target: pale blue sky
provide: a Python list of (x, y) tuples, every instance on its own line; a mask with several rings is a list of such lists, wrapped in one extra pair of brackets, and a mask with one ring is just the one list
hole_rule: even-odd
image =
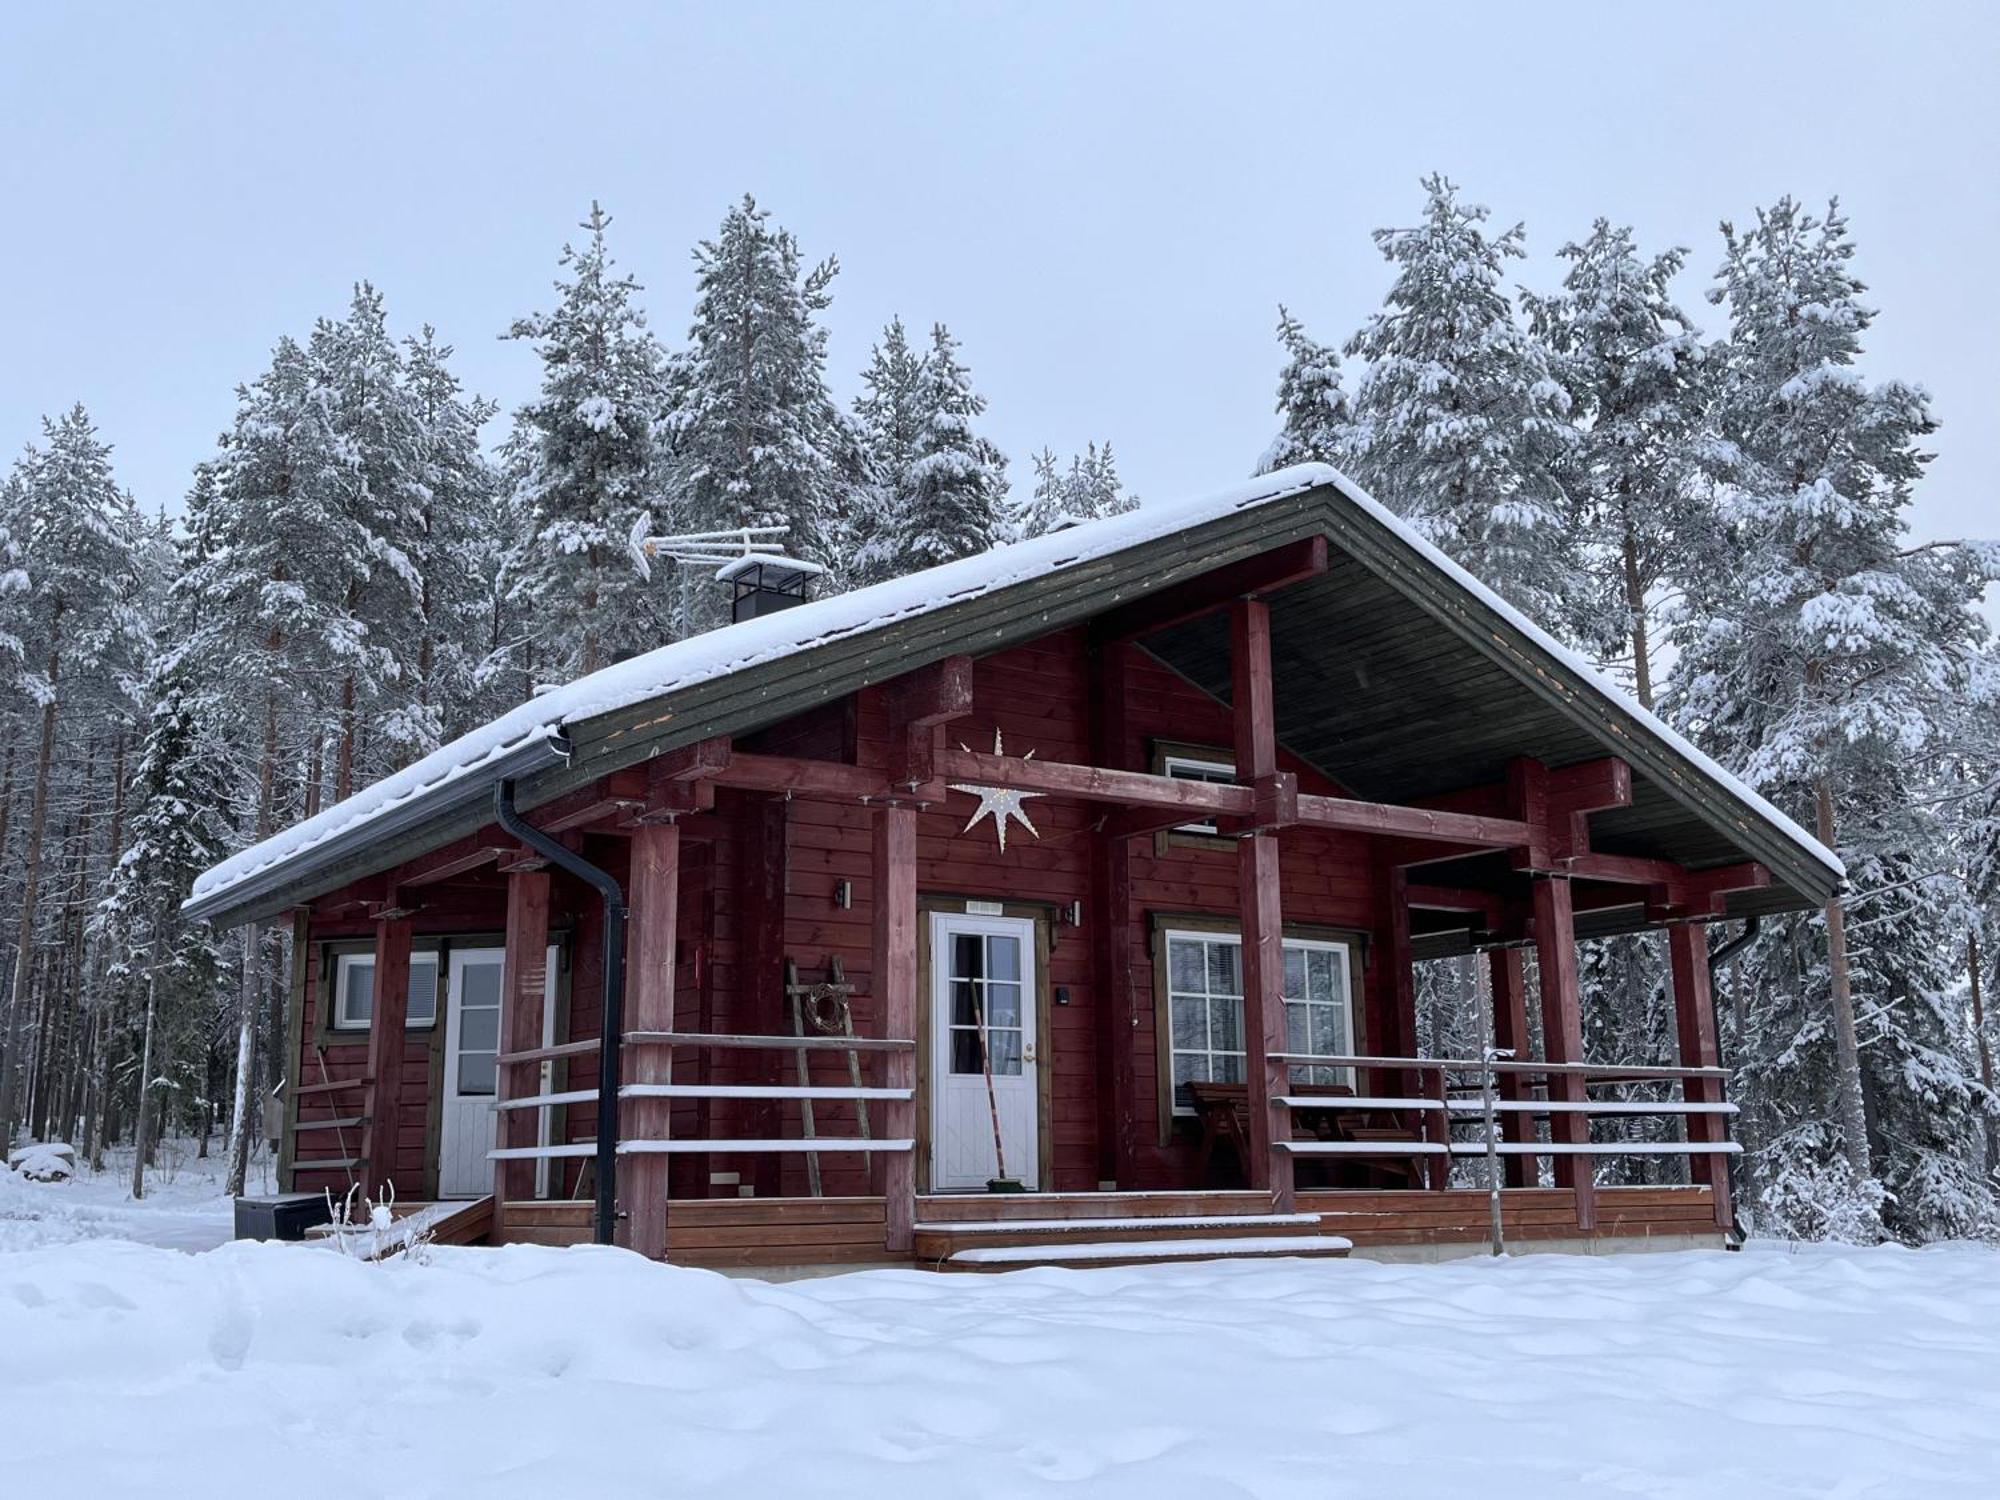
[(1944, 423), (1918, 519), (1925, 535), (1999, 532), (2000, 406), (2000, 24), (1986, 5), (1007, 5), (10, 6), (0, 20), (0, 455), (29, 438), (39, 415), (83, 399), (117, 448), (120, 472), (146, 506), (173, 505), (277, 336), (342, 308), (355, 278), (377, 282), (401, 331), (428, 319), (454, 344), (466, 382), (511, 407), (533, 387), (532, 352), (496, 338), (512, 316), (548, 304), (557, 251), (594, 196), (615, 215), (614, 247), (667, 339), (683, 335), (692, 293), (688, 249), (745, 189), (756, 193), (814, 256), (837, 252), (831, 374), (843, 399), (885, 318), (951, 324), (991, 405), (989, 430), (1025, 476), (1029, 451), (1109, 438), (1138, 491), (1166, 498), (1246, 474), (1272, 431), (1275, 305), (1283, 298), (1325, 339), (1342, 339), (1379, 301), (1388, 279), (1367, 231), (1413, 217), (1422, 173), (1442, 168), (1503, 219), (1526, 219), (1534, 257), (1521, 275), (1546, 286), (1555, 249), (1601, 212), (1695, 251), (1687, 301), (1716, 326), (1699, 293), (1719, 257), (1716, 223), (1781, 195), (1843, 195), (1877, 307), (1869, 369), (1922, 381)]

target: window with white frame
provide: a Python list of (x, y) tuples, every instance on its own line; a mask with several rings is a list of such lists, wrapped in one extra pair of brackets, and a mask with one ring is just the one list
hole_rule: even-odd
[[(1192, 1113), (1188, 1084), (1195, 1082), (1245, 1082), (1244, 999), (1240, 939), (1236, 933), (1174, 930), (1165, 933), (1170, 1066), (1174, 1113)], [(1288, 939), (1284, 945), (1284, 985), (1288, 1052), (1344, 1056), (1352, 1051), (1352, 1006), (1349, 945), (1330, 940)], [(1347, 1069), (1305, 1066), (1292, 1070), (1295, 1081), (1331, 1085), (1351, 1081)]]
[[(366, 1030), (370, 1026), (373, 1010), (375, 969), (375, 956), (371, 952), (341, 954), (336, 957), (333, 1016), (334, 1028), (342, 1030)], [(418, 951), (411, 954), (409, 989), (405, 1023), (407, 1028), (426, 1028), (436, 1024), (439, 967), (437, 951)]]
[[(1170, 778), (1201, 781), (1212, 784), (1238, 785), (1233, 761), (1219, 761), (1169, 752), (1163, 759), (1163, 773)], [(1213, 818), (1174, 826), (1173, 832), (1178, 833), (1216, 836), (1219, 830)]]

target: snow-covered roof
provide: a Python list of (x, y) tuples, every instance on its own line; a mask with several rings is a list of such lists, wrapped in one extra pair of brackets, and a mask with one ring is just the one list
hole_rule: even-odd
[(198, 914), (226, 909), (220, 898), (234, 889), (392, 817), (498, 781), (521, 767), (550, 764), (566, 754), (564, 728), (788, 656), (810, 647), (881, 628), (1024, 582), (1047, 577), (1189, 528), (1318, 489), (1361, 509), (1574, 673), (1580, 684), (1653, 733), (1838, 877), (1845, 875), (1840, 861), (1798, 825), (1652, 715), (1333, 468), (1315, 463), (1287, 468), (1223, 490), (1176, 502), (1144, 504), (1139, 508), (676, 642), (551, 689), (341, 802), (234, 855), (199, 876), (188, 903)]

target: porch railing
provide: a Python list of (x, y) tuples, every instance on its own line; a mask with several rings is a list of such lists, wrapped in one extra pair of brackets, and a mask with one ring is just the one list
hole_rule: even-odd
[[(806, 1153), (816, 1187), (819, 1154), (907, 1157), (914, 1151), (914, 1088), (895, 1086), (735, 1083), (678, 1083), (670, 1080), (674, 1051), (762, 1051), (908, 1054), (915, 1052), (914, 1040), (847, 1036), (814, 1037), (682, 1032), (636, 1031), (623, 1034), (620, 1048), (665, 1050), (659, 1081), (626, 1082), (620, 1085), (621, 1133), (615, 1149), (620, 1158), (632, 1158), (637, 1179), (630, 1187), (630, 1207), (624, 1211), (632, 1247), (655, 1257), (666, 1253), (668, 1188), (664, 1157), (715, 1153), (765, 1155)], [(850, 1101), (862, 1112), (871, 1101), (887, 1105), (889, 1135), (876, 1138), (863, 1122), (858, 1136), (825, 1136), (811, 1130), (799, 1137), (672, 1137), (664, 1107), (676, 1100), (796, 1101), (809, 1113), (813, 1101)], [(596, 1158), (600, 1144), (595, 1139), (534, 1146), (497, 1146), (487, 1154), (493, 1163)], [(535, 1110), (543, 1121), (550, 1108), (599, 1101), (600, 1089), (590, 1086), (494, 1100), (495, 1111)], [(510, 1066), (585, 1055), (601, 1050), (597, 1038), (501, 1055), (500, 1075)], [(496, 1212), (504, 1219), (506, 1194), (496, 1194)], [(628, 1118), (636, 1105), (638, 1121)]]
[[(1288, 1067), (1353, 1070), (1359, 1079), (1373, 1073), (1377, 1085), (1347, 1094), (1285, 1094), (1274, 1099), (1287, 1126), (1298, 1110), (1377, 1113), (1399, 1120), (1416, 1120), (1416, 1135), (1387, 1139), (1296, 1140), (1289, 1129), (1279, 1129), (1273, 1147), (1297, 1157), (1436, 1158), (1441, 1169), (1432, 1175), (1433, 1186), (1443, 1186), (1449, 1159), (1467, 1157), (1714, 1157), (1738, 1154), (1741, 1146), (1727, 1139), (1726, 1128), (1703, 1130), (1696, 1121), (1722, 1123), (1739, 1111), (1721, 1097), (1728, 1073), (1722, 1068), (1608, 1065), (1487, 1058), (1430, 1058), (1285, 1052), (1270, 1054), (1268, 1061)], [(1529, 1134), (1538, 1120), (1598, 1119), (1676, 1117), (1683, 1121), (1682, 1140), (1539, 1140)], [(1636, 1083), (1656, 1083), (1679, 1087), (1681, 1097), (1655, 1100), (1589, 1098), (1583, 1090)], [(1556, 1097), (1556, 1082), (1573, 1080), (1581, 1097)], [(1469, 1127), (1476, 1132), (1470, 1139), (1454, 1133)], [(1513, 1084), (1502, 1097), (1502, 1080)], [(1541, 1096), (1522, 1096), (1538, 1088)]]

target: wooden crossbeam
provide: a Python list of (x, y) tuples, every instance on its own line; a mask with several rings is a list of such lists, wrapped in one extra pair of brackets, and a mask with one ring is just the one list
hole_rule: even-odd
[(1315, 535), (1222, 567), (1102, 614), (1092, 624), (1095, 640), (1106, 644), (1129, 640), (1219, 609), (1240, 598), (1264, 596), (1297, 582), (1324, 573), (1329, 565), (1329, 548), (1325, 536)]

